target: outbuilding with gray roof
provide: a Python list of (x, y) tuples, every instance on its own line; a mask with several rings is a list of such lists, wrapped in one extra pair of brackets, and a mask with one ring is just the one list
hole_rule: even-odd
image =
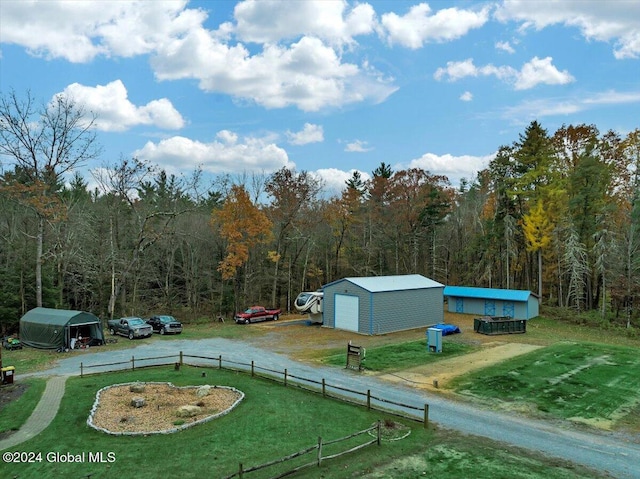
[(329, 283), (323, 287), (323, 326), (370, 335), (384, 334), (397, 331), (419, 328), (443, 322), (444, 318), (443, 293), (444, 285), (421, 275), (420, 274), (371, 277), (349, 277)]

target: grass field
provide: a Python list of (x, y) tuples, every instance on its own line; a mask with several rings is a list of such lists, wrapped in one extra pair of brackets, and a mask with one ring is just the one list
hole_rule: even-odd
[[(209, 378), (201, 378), (202, 369), (186, 368), (178, 372), (161, 368), (69, 379), (61, 411), (49, 428), (15, 450), (78, 453), (92, 451), (113, 452), (118, 460), (111, 464), (63, 464), (47, 463), (11, 465), (11, 477), (53, 477), (80, 478), (92, 473), (92, 478), (154, 478), (173, 471), (181, 477), (221, 477), (236, 471), (240, 461), (247, 467), (289, 454), (316, 443), (318, 435), (330, 440), (367, 427), (383, 415), (262, 380), (250, 378), (243, 374), (208, 370)], [(445, 338), (443, 354), (428, 354), (423, 330), (371, 337), (357, 337), (357, 342), (367, 348), (366, 369), (373, 372), (394, 371), (462, 355), (486, 347), (486, 342), (505, 341), (539, 345), (542, 349), (461, 377), (451, 383), (459, 394), (480, 402), (523, 413), (569, 420), (604, 428), (640, 433), (640, 361), (638, 336), (619, 329), (604, 329), (572, 318), (541, 317), (529, 322), (526, 334), (485, 338), (466, 329), (463, 334)], [(413, 433), (406, 439), (370, 449), (324, 464), (319, 475), (312, 472), (292, 477), (322, 477), (328, 479), (355, 477), (405, 479), (436, 475), (441, 478), (560, 478), (599, 477), (594, 473), (483, 439), (477, 440), (441, 430), (427, 430), (409, 421)], [(246, 400), (229, 416), (178, 434), (132, 438), (113, 438), (90, 429), (84, 424), (97, 390), (104, 385), (135, 380), (161, 380), (184, 386), (208, 383), (236, 386), (247, 394)], [(216, 337), (245, 340), (260, 346), (266, 344), (299, 359), (322, 358), (328, 364), (345, 367), (347, 333), (320, 328), (286, 327), (271, 323), (246, 326), (207, 322), (187, 325), (182, 336), (159, 336), (135, 342), (119, 337), (117, 343), (99, 347), (98, 351), (126, 348), (145, 342)], [(44, 387), (44, 382), (37, 379), (23, 397), (0, 412), (0, 431), (15, 429), (27, 419)], [(21, 351), (3, 351), (3, 363), (15, 365), (17, 374), (43, 369), (66, 355), (27, 348)], [(472, 320), (467, 315), (446, 314), (446, 322), (461, 325)], [(268, 475), (252, 474), (245, 477), (256, 479), (276, 474), (271, 470)], [(0, 464), (0, 477), (4, 477), (7, 464)]]
[[(377, 372), (400, 370), (415, 366), (422, 365), (460, 355), (470, 353), (478, 348), (464, 343), (444, 340), (443, 353), (435, 354), (429, 352), (426, 347), (426, 340), (412, 341), (370, 348), (366, 348), (366, 356), (363, 362), (364, 369)], [(328, 356), (324, 361), (325, 363), (340, 366), (346, 365), (346, 351), (341, 353)]]
[[(237, 471), (240, 461), (246, 468), (290, 454), (317, 443), (319, 435), (326, 440), (335, 439), (366, 428), (379, 419), (390, 419), (383, 414), (261, 379), (244, 374), (212, 369), (183, 367), (179, 372), (165, 366), (130, 372), (113, 373), (69, 379), (59, 413), (46, 431), (16, 448), (21, 451), (41, 452), (44, 459), (32, 463), (1, 465), (11, 476), (20, 478), (47, 477), (83, 478), (90, 474), (93, 479), (134, 477), (144, 479), (174, 475), (184, 478), (219, 478)], [(382, 443), (332, 461), (325, 461), (320, 469), (312, 469), (292, 477), (321, 477), (327, 479), (341, 479), (352, 477), (407, 479), (438, 473), (438, 477), (448, 479), (474, 477), (501, 478), (595, 478), (600, 477), (592, 471), (515, 449), (508, 450), (488, 440), (474, 440), (451, 432), (428, 429), (412, 421), (392, 418), (411, 427), (411, 434), (403, 440)], [(217, 384), (234, 386), (246, 394), (245, 400), (228, 415), (205, 424), (173, 434), (136, 437), (112, 436), (88, 428), (86, 421), (97, 390), (106, 385), (134, 381), (169, 381), (177, 385)], [(49, 462), (46, 453), (79, 454), (91, 452), (113, 453), (114, 463)], [(248, 479), (271, 477), (284, 468), (280, 467), (246, 475)], [(328, 446), (325, 454), (336, 453)]]
[(497, 400), (509, 407), (515, 405), (533, 405), (534, 409), (530, 411), (607, 428), (615, 428), (618, 422), (626, 428), (634, 424), (639, 430), (640, 422), (636, 419), (640, 410), (640, 357), (637, 348), (591, 343), (561, 342), (539, 350), (452, 380), (452, 387), (461, 394), (487, 399), (493, 403)]

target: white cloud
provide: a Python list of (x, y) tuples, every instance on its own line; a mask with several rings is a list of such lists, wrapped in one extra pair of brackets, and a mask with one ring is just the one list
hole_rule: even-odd
[(355, 4), (351, 9), (345, 1), (335, 1), (315, 0), (295, 3), (295, 8), (290, 1), (274, 0), (246, 0), (237, 4), (234, 10), (236, 24), (234, 31), (238, 39), (248, 42), (265, 43), (276, 43), (284, 39), (290, 39), (302, 36), (314, 36), (334, 45), (350, 44), (354, 42), (353, 36), (371, 34), (376, 24), (375, 12), (371, 5), (364, 3)]
[(461, 156), (454, 156), (450, 154), (438, 155), (431, 153), (426, 153), (420, 157), (411, 161), (408, 166), (410, 168), (421, 168), (430, 172), (431, 174), (447, 176), (453, 186), (458, 184), (462, 178), (471, 179), (475, 178), (476, 174), (487, 167), (489, 163), (495, 156), (495, 154), (480, 156), (463, 155)]
[(240, 138), (234, 133), (224, 129), (216, 134), (217, 140), (205, 143), (180, 136), (175, 136), (161, 141), (157, 143), (147, 142), (143, 148), (134, 152), (133, 156), (157, 165), (169, 172), (173, 171), (178, 168), (184, 171), (189, 171), (199, 167), (206, 172), (215, 174), (228, 173), (241, 173), (245, 171), (274, 171), (284, 166), (292, 169), (296, 166), (289, 160), (286, 151), (275, 144), (260, 138)]
[(614, 105), (640, 103), (640, 91), (632, 92), (626, 92), (606, 91), (608, 92), (597, 93), (576, 98), (551, 98), (526, 101), (511, 107), (505, 108), (502, 113), (502, 117), (510, 121), (515, 124), (527, 124), (532, 120), (545, 117), (560, 116), (565, 116), (581, 112), (590, 109)]
[(184, 126), (185, 121), (169, 100), (165, 98), (154, 100), (142, 106), (137, 106), (129, 101), (127, 90), (121, 80), (116, 80), (108, 84), (91, 87), (74, 83), (68, 86), (63, 90), (62, 94), (73, 99), (78, 104), (83, 106), (87, 112), (92, 112), (97, 115), (96, 128), (105, 131), (123, 131), (138, 125), (151, 125), (164, 129), (179, 129)]
[(316, 170), (313, 174), (316, 178), (321, 179), (324, 185), (324, 190), (328, 196), (339, 196), (346, 186), (346, 182), (353, 176), (354, 171), (359, 171), (363, 182), (368, 181), (371, 177), (369, 173), (353, 169), (348, 171), (341, 170), (334, 168), (329, 168), (327, 169), (322, 169)]
[(470, 58), (463, 61), (456, 62), (454, 61), (447, 62), (447, 66), (438, 68), (434, 74), (434, 78), (439, 81), (445, 79), (449, 81), (454, 82), (469, 76), (475, 77), (482, 76), (488, 76), (493, 75), (500, 79), (509, 79), (517, 76), (517, 71), (508, 66), (496, 67), (491, 64), (481, 67), (474, 65), (473, 60)]
[(525, 101), (517, 105), (508, 107), (503, 110), (502, 117), (517, 125), (524, 125), (529, 123), (533, 120), (551, 116), (564, 116), (577, 113), (583, 110), (583, 106), (579, 102), (568, 99), (564, 100), (560, 99), (541, 99), (537, 100), (531, 100)]
[(516, 90), (523, 90), (532, 88), (539, 84), (558, 85), (566, 84), (575, 81), (574, 77), (566, 70), (560, 72), (552, 63), (552, 57), (541, 59), (535, 57), (521, 67), (523, 68), (519, 71), (509, 66), (501, 66), (497, 67), (491, 64), (480, 67), (474, 65), (472, 58), (457, 62), (447, 62), (447, 66), (438, 68), (434, 74), (434, 78), (439, 81), (444, 79), (453, 82), (466, 77), (493, 76), (512, 84)]
[(117, 56), (128, 57), (150, 53), (168, 37), (179, 37), (202, 23), (207, 16), (203, 11), (195, 9), (185, 9), (186, 0), (170, 0), (159, 2), (119, 1), (97, 2), (71, 2), (59, 0), (49, 0), (44, 2), (21, 1), (3, 2), (0, 18), (0, 30), (2, 34), (2, 42), (22, 45), (35, 55), (51, 58), (63, 58), (71, 62), (89, 62), (97, 56)]
[(521, 22), (523, 31), (529, 28), (542, 29), (548, 26), (559, 24), (578, 28), (586, 39), (607, 42), (614, 41), (614, 56), (619, 59), (640, 57), (640, 3), (636, 1), (575, 1), (553, 2), (533, 2), (529, 0), (505, 0), (501, 6), (496, 10), (496, 18), (501, 21), (514, 21)]
[(608, 92), (599, 93), (583, 99), (583, 103), (586, 105), (597, 105), (601, 104), (605, 105), (624, 104), (635, 103), (640, 102), (640, 91), (634, 92), (626, 92), (606, 91)]
[[(186, 0), (169, 0), (160, 2), (122, 1), (113, 2), (75, 2), (51, 0), (39, 3), (37, 9), (28, 1), (3, 2), (0, 23), (2, 42), (22, 45), (35, 55), (86, 63), (98, 57), (129, 57), (149, 54), (156, 77), (161, 80), (197, 79), (202, 90), (222, 93), (269, 108), (281, 108), (292, 106), (308, 111), (365, 101), (382, 102), (397, 89), (392, 82), (365, 61), (360, 65), (342, 60), (343, 45), (356, 46), (354, 36), (371, 34), (376, 26), (375, 13), (370, 5), (363, 3), (350, 7), (345, 2), (325, 1), (297, 2), (294, 9), (288, 1), (245, 1), (236, 6), (237, 23), (225, 22), (215, 30), (205, 29), (206, 11), (188, 7)], [(255, 54), (241, 43), (230, 43), (234, 34), (236, 39), (265, 42)]]
[(433, 14), (428, 4), (421, 3), (411, 7), (406, 15), (400, 16), (395, 13), (382, 14), (381, 23), (385, 30), (384, 34), (390, 44), (399, 44), (407, 48), (416, 49), (420, 48), (427, 42), (443, 42), (457, 39), (467, 34), (470, 30), (481, 27), (488, 21), (489, 15), (488, 7), (479, 11), (463, 10), (456, 8), (449, 8), (440, 10)]
[(460, 96), (460, 100), (467, 102), (472, 101), (473, 99), (473, 95), (471, 92), (467, 91), (466, 91)]
[(515, 53), (515, 49), (512, 47), (508, 41), (504, 42), (496, 42), (495, 47), (497, 48), (496, 49), (504, 51), (511, 54)]
[(517, 76), (515, 86), (515, 90), (523, 90), (532, 88), (539, 84), (558, 85), (562, 85), (573, 82), (575, 79), (567, 70), (559, 71), (556, 67), (552, 65), (552, 58), (548, 57), (541, 59), (534, 57), (531, 61), (525, 64)]
[(324, 44), (318, 38), (304, 37), (289, 46), (267, 44), (261, 53), (252, 56), (242, 44), (232, 47), (219, 42), (204, 30), (198, 30), (165, 46), (152, 61), (158, 79), (165, 80), (188, 78), (199, 79), (202, 90), (222, 92), (243, 99), (247, 99), (267, 108), (280, 108), (295, 106), (305, 111), (315, 111), (328, 107), (336, 107), (351, 103), (365, 101), (381, 102), (396, 90), (390, 81), (366, 64), (361, 68), (354, 64), (343, 62), (334, 49)]
[(354, 141), (347, 143), (346, 147), (345, 147), (344, 151), (349, 152), (359, 152), (357, 153), (368, 152), (374, 149), (371, 147), (367, 147), (368, 143), (367, 141), (358, 140), (354, 140)]
[(324, 141), (324, 132), (322, 126), (309, 123), (305, 123), (303, 128), (304, 129), (296, 133), (288, 131), (287, 135), (289, 143), (296, 145), (304, 145), (309, 143), (313, 143), (320, 142)]

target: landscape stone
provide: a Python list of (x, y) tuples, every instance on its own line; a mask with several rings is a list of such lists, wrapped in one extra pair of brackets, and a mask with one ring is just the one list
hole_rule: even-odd
[(196, 395), (201, 398), (209, 395), (211, 387), (212, 386), (206, 385), (199, 387), (196, 391)]
[(188, 417), (192, 417), (197, 415), (201, 412), (201, 408), (199, 406), (191, 405), (183, 405), (178, 408), (176, 412), (176, 415), (183, 418)]
[(129, 390), (132, 392), (137, 393), (141, 393), (145, 391), (145, 384), (141, 383), (136, 383), (131, 385), (130, 384)]

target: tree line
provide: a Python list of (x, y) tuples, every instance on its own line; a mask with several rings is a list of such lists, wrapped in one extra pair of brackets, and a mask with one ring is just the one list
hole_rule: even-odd
[(72, 100), (61, 95), (47, 105), (37, 105), (29, 93), (23, 98), (12, 91), (0, 99), (0, 291), (0, 326), (3, 334), (15, 328), (22, 314), (36, 306), (87, 310), (104, 317), (159, 312), (174, 314), (184, 319), (229, 314), (254, 302), (292, 310), (296, 295), (343, 277), (419, 273), (445, 284), (533, 290), (544, 303), (582, 311), (599, 310), (631, 325), (640, 304), (640, 128), (623, 136), (611, 130), (602, 135), (594, 125), (568, 125), (550, 134), (534, 120), (511, 145), (501, 145), (487, 168), (453, 188), (447, 177), (416, 168), (396, 170), (383, 161), (366, 181), (355, 171), (338, 196), (328, 197), (320, 180), (309, 172), (283, 168), (273, 173), (219, 177), (206, 185), (199, 170), (188, 177), (175, 177), (136, 158), (122, 158), (91, 171), (94, 188), (76, 170), (87, 162), (100, 160), (101, 151), (93, 129), (95, 118)]

